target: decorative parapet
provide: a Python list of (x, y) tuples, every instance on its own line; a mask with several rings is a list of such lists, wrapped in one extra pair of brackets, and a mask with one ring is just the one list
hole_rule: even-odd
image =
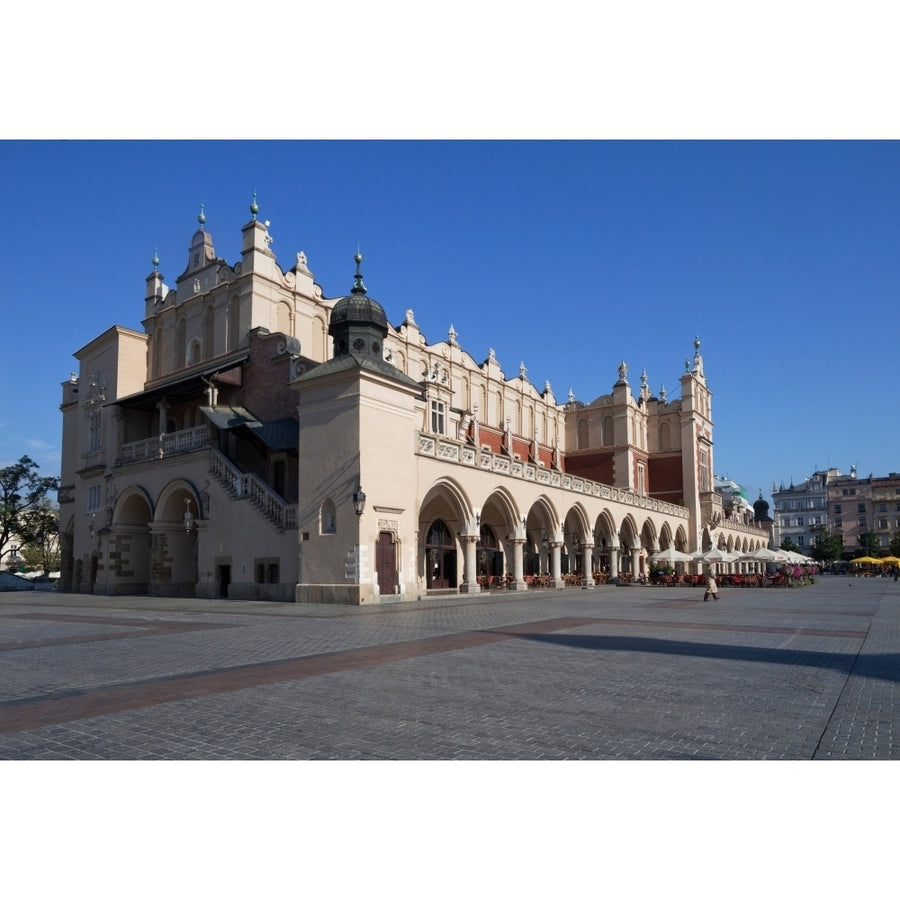
[(209, 444), (210, 436), (210, 430), (208, 425), (203, 425), (192, 428), (168, 433), (155, 437), (134, 442), (123, 444), (119, 463), (124, 464), (139, 461), (162, 458), (169, 455), (191, 451), (204, 448)]
[(508, 455), (495, 453), (485, 448), (477, 450), (466, 444), (443, 436), (417, 433), (417, 455), (434, 458), (448, 463), (491, 472), (495, 474), (563, 490), (611, 502), (616, 502), (688, 520), (689, 514), (687, 508), (577, 476), (573, 476), (529, 462), (525, 463)]

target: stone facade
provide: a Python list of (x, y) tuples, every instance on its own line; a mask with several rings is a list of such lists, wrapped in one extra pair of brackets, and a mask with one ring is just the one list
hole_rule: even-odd
[(299, 252), (290, 271), (280, 269), (254, 205), (243, 229), (242, 259), (232, 266), (217, 257), (203, 215), (188, 248), (188, 263), (173, 289), (166, 287), (156, 259), (146, 284), (142, 333), (115, 325), (74, 354), (80, 367), (63, 386), (63, 458), (60, 496), (63, 590), (356, 603), (413, 600), (435, 591), (477, 592), (499, 584), (525, 588), (534, 575), (555, 586), (579, 572), (614, 580), (644, 577), (651, 553), (670, 546), (687, 552), (712, 547), (746, 552), (769, 543), (769, 533), (743, 518), (726, 514), (714, 484), (712, 394), (707, 384), (698, 340), (680, 378), (680, 398), (652, 394), (644, 373), (633, 390), (625, 361), (615, 369), (611, 390), (592, 401), (558, 400), (548, 382), (538, 391), (521, 363), (508, 377), (492, 349), (480, 362), (460, 346), (452, 324), (445, 340), (429, 345), (409, 309), (395, 328), (364, 286), (359, 264), (350, 295), (328, 300)]

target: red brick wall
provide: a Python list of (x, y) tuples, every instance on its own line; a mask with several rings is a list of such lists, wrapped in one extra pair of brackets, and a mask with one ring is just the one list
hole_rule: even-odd
[(671, 456), (652, 456), (648, 462), (650, 493), (652, 497), (674, 503), (682, 503), (684, 494), (682, 476), (682, 463), (680, 454)]
[(614, 460), (612, 451), (590, 450), (570, 453), (565, 456), (564, 470), (570, 474), (577, 475), (609, 485), (614, 484)]

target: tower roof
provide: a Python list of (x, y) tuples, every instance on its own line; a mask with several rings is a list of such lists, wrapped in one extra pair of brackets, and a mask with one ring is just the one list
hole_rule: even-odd
[(360, 265), (363, 258), (358, 251), (354, 258), (356, 263), (357, 269), (350, 295), (340, 299), (332, 309), (329, 327), (329, 333), (334, 336), (335, 330), (347, 325), (370, 325), (380, 329), (383, 335), (388, 334), (388, 323), (384, 309), (378, 301), (368, 296), (360, 270)]

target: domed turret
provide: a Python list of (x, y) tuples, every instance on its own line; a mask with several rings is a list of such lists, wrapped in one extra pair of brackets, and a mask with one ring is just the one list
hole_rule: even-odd
[(768, 502), (763, 499), (761, 491), (760, 491), (758, 500), (753, 503), (754, 513), (754, 521), (761, 522), (770, 522), (772, 521), (768, 514), (769, 508)]
[(351, 294), (340, 299), (332, 309), (329, 326), (329, 334), (334, 338), (335, 357), (351, 354), (355, 356), (370, 355), (381, 359), (383, 342), (388, 332), (389, 328), (384, 308), (374, 299), (369, 297), (359, 268), (363, 258), (358, 252), (354, 257), (357, 269)]

